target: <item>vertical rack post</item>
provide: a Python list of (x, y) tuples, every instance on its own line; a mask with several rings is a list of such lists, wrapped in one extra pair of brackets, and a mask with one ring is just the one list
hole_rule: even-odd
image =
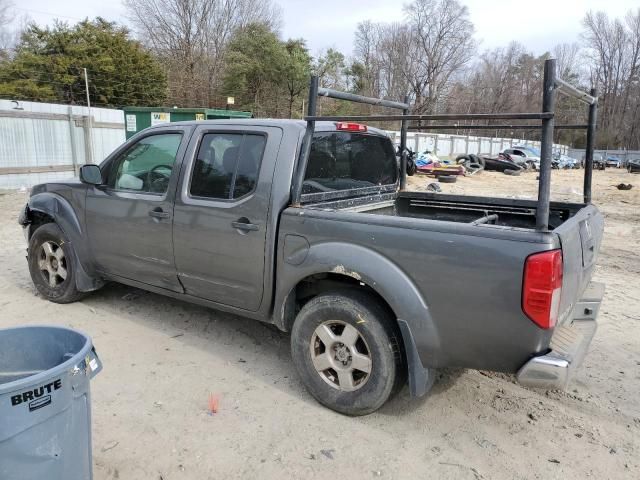
[[(554, 116), (542, 119), (541, 136), (541, 157), (539, 178), (537, 208), (536, 213), (536, 230), (545, 232), (548, 228), (550, 208), (550, 198), (551, 164), (553, 143), (554, 121)], [(556, 59), (550, 59), (545, 61), (544, 70), (542, 112), (555, 114), (555, 93)]]
[[(400, 147), (401, 151), (400, 174), (400, 185), (399, 187), (401, 191), (406, 190), (407, 164), (407, 149), (406, 147), (407, 141), (408, 121), (404, 118), (401, 123), (401, 130)], [(407, 94), (404, 99), (404, 103), (408, 105), (409, 100), (409, 96)], [(408, 115), (408, 109), (403, 109), (402, 112), (403, 116)]]
[[(586, 205), (592, 202), (592, 185), (593, 163), (593, 158), (596, 132), (597, 112), (597, 100), (589, 105), (588, 123), (587, 134), (587, 139), (585, 155), (585, 168), (583, 194), (583, 200)], [(597, 92), (595, 88), (591, 88), (590, 94), (592, 97), (597, 98)]]
[[(300, 206), (300, 200), (302, 192), (302, 188), (307, 165), (311, 149), (311, 145), (315, 127), (315, 121), (308, 119), (306, 130), (304, 135), (294, 176), (294, 181), (292, 187), (292, 206)], [(318, 92), (319, 84), (317, 76), (312, 76), (310, 83), (308, 103), (308, 116), (312, 117), (316, 115)]]

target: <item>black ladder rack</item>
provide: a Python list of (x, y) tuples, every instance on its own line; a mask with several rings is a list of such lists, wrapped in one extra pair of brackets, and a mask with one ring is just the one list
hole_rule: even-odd
[[(312, 75), (309, 90), (308, 113), (305, 119), (307, 124), (295, 170), (291, 193), (293, 206), (300, 206), (303, 183), (310, 152), (316, 121), (401, 121), (400, 150), (401, 154), (400, 173), (400, 190), (404, 190), (406, 186), (407, 153), (406, 144), (408, 130), (441, 130), (460, 127), (444, 125), (424, 126), (409, 126), (409, 121), (494, 120), (536, 120), (541, 122), (537, 125), (497, 125), (473, 126), (473, 128), (496, 128), (541, 129), (541, 155), (536, 212), (536, 230), (547, 231), (549, 223), (551, 168), (554, 129), (587, 129), (587, 137), (583, 197), (585, 205), (591, 203), (592, 195), (593, 153), (595, 141), (598, 97), (596, 90), (591, 88), (590, 93), (583, 92), (556, 76), (556, 59), (548, 59), (544, 64), (542, 113), (449, 114), (409, 115), (408, 95), (403, 102), (399, 102), (367, 97), (325, 88), (319, 88), (318, 77)], [(318, 96), (359, 103), (385, 107), (402, 111), (401, 115), (316, 116)], [(556, 93), (560, 93), (576, 98), (588, 105), (588, 123), (584, 125), (555, 125), (555, 109)]]

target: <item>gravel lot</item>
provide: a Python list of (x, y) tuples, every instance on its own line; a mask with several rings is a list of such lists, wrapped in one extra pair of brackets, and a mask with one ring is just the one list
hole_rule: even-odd
[[(91, 335), (105, 367), (92, 383), (93, 403), (94, 479), (107, 479), (332, 478), (379, 478), (526, 479), (640, 478), (640, 255), (640, 176), (613, 169), (594, 173), (595, 201), (606, 214), (606, 234), (595, 278), (607, 283), (607, 293), (601, 310), (599, 328), (585, 363), (567, 392), (530, 391), (514, 383), (510, 376), (476, 371), (443, 371), (432, 392), (423, 399), (411, 399), (406, 389), (374, 415), (361, 418), (345, 418), (318, 405), (305, 391), (291, 364), (288, 336), (269, 326), (119, 285), (109, 285), (78, 303), (66, 306), (53, 304), (36, 297), (24, 258), (24, 240), (16, 219), (27, 194), (10, 192), (0, 195), (0, 318), (0, 326), (51, 323), (76, 327)], [(536, 192), (535, 173), (516, 177), (486, 172), (451, 185), (442, 185), (443, 191), (526, 196)], [(583, 171), (554, 171), (553, 198), (579, 199)], [(220, 411), (211, 417), (206, 412), (209, 393), (220, 395)], [(415, 189), (424, 189), (430, 179), (414, 176), (409, 183)], [(618, 191), (613, 185), (622, 182), (636, 184), (632, 191)]]

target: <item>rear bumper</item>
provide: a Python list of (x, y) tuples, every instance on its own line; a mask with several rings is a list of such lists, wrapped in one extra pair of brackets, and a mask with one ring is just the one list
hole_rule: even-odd
[(596, 320), (605, 289), (604, 283), (592, 282), (585, 291), (581, 300), (575, 305), (571, 320), (555, 329), (550, 345), (550, 351), (543, 355), (532, 358), (520, 368), (517, 374), (517, 381), (523, 385), (534, 388), (550, 389), (565, 389), (572, 375), (582, 362), (597, 328)]

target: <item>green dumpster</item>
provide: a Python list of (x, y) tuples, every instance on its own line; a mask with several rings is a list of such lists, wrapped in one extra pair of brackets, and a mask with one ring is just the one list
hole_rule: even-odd
[(181, 108), (159, 107), (125, 107), (123, 109), (125, 116), (125, 130), (127, 139), (142, 130), (151, 126), (163, 123), (186, 121), (212, 119), (250, 118), (253, 113), (244, 111), (221, 109), (199, 108)]

